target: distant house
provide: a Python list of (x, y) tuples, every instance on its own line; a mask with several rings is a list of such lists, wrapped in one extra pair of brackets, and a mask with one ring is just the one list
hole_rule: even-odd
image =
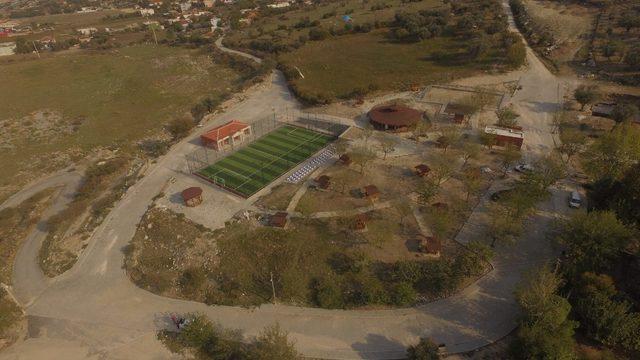
[(217, 150), (221, 150), (228, 147), (232, 147), (245, 141), (246, 138), (251, 135), (251, 126), (245, 123), (235, 120), (234, 120), (221, 126), (211, 129), (201, 136), (201, 140), (203, 145)]
[(77, 32), (82, 35), (85, 36), (89, 36), (97, 32), (98, 30), (97, 28), (93, 27), (88, 27), (86, 28), (81, 28), (77, 29)]
[(418, 250), (423, 253), (429, 256), (435, 257), (439, 257), (441, 253), (442, 247), (441, 241), (438, 238), (431, 236), (418, 235), (416, 240), (418, 241)]
[(17, 28), (20, 24), (17, 22), (12, 20), (8, 20), (6, 21), (0, 21), (0, 31), (2, 31), (15, 32)]
[(511, 145), (515, 146), (519, 149), (521, 148), (524, 140), (524, 133), (520, 130), (495, 126), (486, 126), (485, 133), (492, 134), (496, 136), (496, 146), (504, 146)]
[(153, 9), (140, 9), (140, 12), (141, 16), (150, 16), (155, 14), (155, 10)]
[(190, 207), (194, 207), (202, 203), (202, 189), (199, 187), (190, 187), (182, 191), (181, 195), (186, 206)]
[(269, 217), (269, 225), (273, 227), (283, 228), (286, 227), (288, 214), (287, 212), (277, 212)]
[(215, 0), (204, 0), (203, 3), (206, 8), (210, 8), (214, 7), (215, 3)]
[(158, 8), (162, 5), (163, 1), (164, 0), (149, 0), (149, 6)]
[(375, 185), (368, 185), (362, 188), (362, 196), (372, 201), (375, 201), (379, 199), (380, 193), (378, 189)]
[(291, 5), (289, 1), (277, 1), (277, 2), (267, 5), (270, 8), (285, 8), (290, 6)]
[(16, 43), (14, 42), (2, 42), (4, 43), (0, 43), (0, 56), (7, 56), (12, 55), (15, 53), (16, 47)]
[(423, 177), (429, 174), (430, 170), (429, 166), (425, 164), (420, 164), (416, 166), (415, 165), (414, 170), (415, 174), (420, 177)]
[(474, 112), (473, 108), (470, 106), (462, 104), (448, 103), (443, 111), (443, 113), (447, 115), (451, 118), (453, 122), (460, 124), (466, 122), (469, 118)]

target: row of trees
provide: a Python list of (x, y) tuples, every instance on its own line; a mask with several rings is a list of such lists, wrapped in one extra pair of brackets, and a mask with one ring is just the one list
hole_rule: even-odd
[(177, 332), (166, 330), (158, 331), (158, 338), (173, 353), (183, 354), (188, 353), (193, 354), (196, 359), (207, 360), (294, 360), (300, 358), (288, 336), (277, 324), (266, 328), (255, 338), (249, 342), (245, 342), (241, 332), (224, 328), (211, 322), (207, 317), (201, 314), (186, 314), (187, 323)]

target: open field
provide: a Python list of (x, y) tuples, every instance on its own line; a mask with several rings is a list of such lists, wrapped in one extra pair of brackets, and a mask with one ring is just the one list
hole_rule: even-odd
[(440, 8), (444, 3), (440, 0), (427, 0), (416, 2), (404, 2), (400, 0), (392, 0), (381, 3), (366, 3), (356, 0), (348, 0), (337, 2), (325, 2), (288, 11), (283, 14), (276, 12), (270, 15), (260, 17), (249, 26), (232, 32), (227, 37), (227, 41), (235, 46), (242, 47), (250, 47), (250, 41), (268, 41), (282, 45), (291, 45), (297, 42), (300, 36), (306, 36), (309, 28), (297, 26), (301, 21), (318, 22), (318, 25), (324, 28), (341, 28), (346, 23), (342, 16), (350, 16), (352, 25), (392, 21), (397, 11), (412, 12)]
[(383, 32), (374, 32), (366, 34), (349, 35), (321, 42), (313, 42), (295, 51), (281, 56), (281, 63), (291, 67), (298, 67), (305, 78), (292, 81), (301, 91), (321, 94), (331, 97), (345, 97), (355, 90), (372, 88), (381, 90), (406, 89), (412, 84), (446, 83), (458, 78), (469, 76), (482, 69), (489, 67), (498, 60), (497, 51), (471, 64), (460, 63), (456, 65), (455, 61), (442, 62), (433, 58), (436, 54), (446, 51), (453, 59), (457, 53), (462, 56), (467, 43), (444, 38), (435, 38), (412, 44), (406, 44), (389, 41)]
[(209, 57), (194, 50), (160, 46), (144, 46), (129, 47), (111, 51), (80, 52), (46, 55), (42, 59), (0, 63), (0, 75), (3, 85), (0, 89), (0, 147), (3, 151), (0, 165), (4, 170), (0, 176), (0, 198), (41, 174), (60, 168), (101, 148), (130, 148), (137, 140), (162, 134), (165, 123), (190, 110), (192, 106), (204, 97), (217, 98), (231, 91), (240, 79), (240, 75), (230, 68), (213, 63)]
[(233, 192), (246, 197), (250, 196), (308, 158), (330, 142), (334, 137), (310, 130), (289, 125), (284, 125), (255, 141), (249, 145), (198, 172), (199, 175)]

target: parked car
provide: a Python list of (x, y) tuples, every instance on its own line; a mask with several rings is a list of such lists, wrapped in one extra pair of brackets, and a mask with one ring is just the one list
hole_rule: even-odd
[(582, 204), (582, 200), (581, 196), (578, 191), (572, 191), (569, 198), (569, 206), (573, 208), (580, 208), (581, 204)]
[(530, 165), (526, 164), (520, 164), (515, 166), (515, 170), (522, 173), (528, 172), (532, 172), (534, 169), (534, 167)]
[(515, 190), (512, 188), (510, 189), (506, 189), (497, 191), (492, 194), (490, 198), (492, 201), (496, 202), (505, 198), (512, 192)]

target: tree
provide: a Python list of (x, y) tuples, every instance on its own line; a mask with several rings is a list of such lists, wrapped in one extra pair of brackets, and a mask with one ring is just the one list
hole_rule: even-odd
[(635, 68), (639, 66), (640, 66), (640, 47), (637, 46), (627, 52), (624, 58), (624, 62), (629, 66)]
[(332, 181), (339, 190), (338, 191), (342, 194), (346, 193), (345, 192), (348, 185), (353, 183), (357, 175), (355, 171), (347, 168), (343, 168), (343, 169), (333, 174), (332, 175)]
[(461, 153), (463, 160), (463, 165), (461, 166), (465, 167), (470, 159), (476, 159), (480, 153), (481, 149), (480, 145), (474, 142), (469, 141), (465, 141), (460, 148)]
[(498, 119), (497, 125), (505, 127), (513, 127), (518, 125), (516, 120), (520, 115), (513, 110), (513, 109), (509, 107), (505, 107), (495, 111)]
[(286, 332), (282, 330), (278, 324), (265, 328), (261, 334), (257, 338), (250, 355), (249, 358), (255, 360), (294, 360), (298, 358), (298, 355), (294, 347), (293, 343), (288, 340), (288, 336)]
[(360, 167), (360, 173), (364, 175), (364, 170), (367, 164), (375, 158), (375, 153), (368, 148), (363, 146), (359, 146), (354, 148), (350, 155), (352, 161)]
[(588, 213), (579, 213), (562, 223), (561, 229), (556, 238), (559, 243), (567, 247), (567, 255), (562, 268), (567, 274), (569, 279), (575, 279), (584, 272), (602, 272), (610, 269), (613, 264), (621, 255), (622, 250), (629, 244), (633, 237), (633, 233), (626, 225), (619, 221), (614, 213), (609, 211), (595, 211)]
[(365, 126), (362, 129), (361, 133), (361, 137), (364, 141), (366, 147), (368, 143), (368, 141), (374, 134), (375, 129), (373, 127), (370, 123), (367, 122)]
[(344, 138), (338, 138), (334, 143), (333, 145), (338, 155), (342, 155), (346, 153), (349, 147), (349, 141)]
[(622, 123), (616, 127), (610, 132), (597, 139), (587, 150), (583, 157), (584, 168), (594, 178), (599, 179), (608, 178), (613, 180), (618, 179), (640, 160), (640, 129), (632, 124)]
[(438, 186), (449, 179), (454, 173), (457, 167), (457, 158), (449, 154), (444, 154), (441, 156), (439, 156), (433, 159), (431, 163), (431, 169), (430, 173), (431, 177), (435, 180)]
[(402, 200), (396, 202), (394, 206), (395, 209), (399, 216), (399, 218), (400, 226), (404, 226), (404, 222), (405, 218), (411, 214), (412, 214), (413, 210), (409, 203), (404, 199), (400, 199)]
[(167, 126), (167, 129), (174, 139), (179, 139), (185, 137), (190, 132), (194, 125), (193, 120), (188, 117), (184, 116), (173, 119)]
[(506, 176), (509, 169), (513, 166), (520, 160), (522, 155), (519, 149), (515, 146), (509, 144), (502, 150), (501, 150), (499, 154), (501, 162), (501, 166), (503, 170), (503, 176)]
[(491, 240), (491, 247), (495, 247), (498, 243), (508, 245), (513, 244), (522, 232), (522, 222), (512, 217), (506, 207), (502, 205), (495, 205), (490, 208), (489, 213), (491, 220), (487, 229), (487, 234)]
[(599, 94), (594, 86), (579, 85), (574, 91), (574, 97), (577, 102), (581, 104), (581, 111), (584, 110), (585, 106), (596, 102), (599, 97)]
[(411, 131), (414, 139), (417, 143), (419, 142), (420, 138), (426, 136), (431, 127), (431, 122), (427, 121), (419, 121), (416, 125), (412, 127)]
[(485, 146), (489, 149), (492, 149), (497, 143), (497, 135), (493, 133), (488, 133), (485, 131), (481, 129), (480, 131), (479, 129), (479, 135), (481, 144)]
[(624, 51), (624, 43), (620, 41), (608, 41), (602, 46), (601, 50), (603, 55), (610, 61), (610, 58), (616, 55), (617, 54), (622, 54)]
[(640, 347), (640, 340), (637, 335), (640, 331), (640, 314), (631, 312), (631, 304), (623, 300), (616, 300), (617, 290), (610, 276), (588, 272), (582, 274), (575, 287), (574, 304), (574, 309), (582, 329), (587, 335), (604, 344), (610, 346), (622, 347), (629, 351), (638, 351)]
[(421, 338), (418, 344), (410, 346), (407, 350), (407, 360), (436, 360), (440, 359), (438, 352), (438, 346), (430, 339), (425, 338)]
[(429, 179), (427, 179), (420, 183), (416, 189), (416, 193), (419, 195), (417, 200), (419, 204), (424, 206), (428, 205), (431, 200), (436, 196), (439, 190), (439, 184)]
[(437, 140), (438, 146), (444, 149), (444, 152), (446, 152), (447, 148), (458, 141), (460, 137), (460, 130), (455, 126), (449, 126), (441, 130), (441, 136)]
[(465, 201), (468, 202), (471, 195), (475, 195), (479, 192), (482, 187), (483, 181), (480, 171), (476, 168), (471, 168), (464, 171), (462, 178), (462, 182), (465, 189), (466, 195)]
[(380, 133), (379, 140), (379, 146), (384, 155), (383, 159), (386, 160), (388, 154), (396, 150), (395, 149), (395, 148), (398, 143), (398, 139), (396, 137), (388, 136), (384, 133)]
[(574, 155), (578, 154), (583, 151), (586, 143), (587, 138), (585, 134), (581, 131), (577, 129), (571, 128), (565, 128), (560, 133), (560, 139), (561, 143), (558, 148), (558, 150), (562, 155), (566, 156), (566, 162), (569, 163), (571, 159)]
[(633, 104), (626, 104), (622, 103), (616, 105), (613, 109), (611, 115), (612, 119), (619, 123), (632, 120), (639, 115), (639, 110), (637, 106)]
[(521, 183), (527, 188), (531, 189), (533, 194), (537, 195), (540, 197), (544, 196), (548, 188), (566, 175), (566, 171), (564, 166), (561, 161), (557, 156), (550, 155), (539, 159), (535, 162), (533, 170), (526, 173), (522, 176)]
[(524, 284), (516, 292), (516, 299), (523, 312), (519, 320), (519, 328), (512, 344), (511, 353), (514, 359), (547, 359), (568, 360), (574, 358), (573, 350), (574, 346), (573, 334), (576, 326), (575, 322), (568, 320), (568, 316), (571, 310), (571, 306), (567, 300), (557, 294), (559, 288), (562, 282), (560, 278), (547, 267), (543, 267), (526, 277)]
[(618, 25), (624, 28), (628, 33), (632, 29), (640, 26), (640, 16), (637, 15), (632, 12), (625, 12), (619, 20)]

